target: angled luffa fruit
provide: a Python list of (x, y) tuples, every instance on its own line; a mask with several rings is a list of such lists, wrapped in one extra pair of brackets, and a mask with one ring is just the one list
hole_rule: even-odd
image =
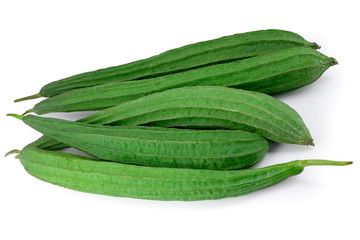
[(310, 48), (292, 48), (269, 54), (229, 63), (210, 66), (171, 75), (138, 81), (132, 81), (116, 83), (104, 84), (86, 88), (77, 89), (44, 100), (34, 106), (33, 111), (38, 114), (43, 114), (53, 112), (64, 112), (94, 110), (99, 110), (120, 104), (152, 93), (174, 88), (178, 88), (188, 86), (224, 86), (273, 94), (280, 93), (296, 89), (311, 83), (320, 77), (325, 70), (337, 63), (334, 59), (326, 56)]
[[(268, 95), (261, 93), (223, 87), (210, 87), (202, 86), (200, 87), (188, 87), (173, 89), (158, 93), (153, 94), (97, 112), (77, 121), (85, 123), (127, 126), (145, 125), (149, 126), (170, 127), (198, 128), (213, 129), (236, 129), (256, 133), (274, 142), (308, 145), (314, 145), (309, 131), (303, 121), (297, 112), (284, 103)], [(44, 142), (41, 147), (48, 149), (58, 149), (67, 146), (63, 144), (59, 144), (55, 141), (45, 137), (49, 140)]]
[(79, 74), (73, 76), (49, 83), (42, 88), (38, 94), (16, 100), (19, 101), (41, 97), (50, 97), (75, 89), (107, 83), (142, 79), (156, 77), (189, 70), (216, 64), (234, 61), (294, 47), (306, 47), (315, 49), (320, 47), (318, 45), (307, 41), (297, 34), (292, 32), (281, 30), (274, 30), (270, 29), (231, 35), (211, 40), (188, 45), (175, 49), (170, 50), (158, 55), (145, 59), (118, 66), (98, 70)]
[(132, 164), (159, 167), (214, 169), (223, 170), (244, 168), (252, 165), (259, 161), (266, 153), (269, 145), (267, 141), (259, 135), (238, 130), (208, 130), (174, 129), (136, 126), (132, 127), (125, 127), (102, 126), (69, 121), (52, 118), (46, 118), (29, 115), (22, 118), (25, 123), (41, 133), (99, 158), (106, 160)]
[(33, 147), (25, 147), (17, 156), (28, 173), (37, 178), (44, 181), (67, 188), (84, 192), (114, 196), (156, 200), (168, 200), (189, 201), (215, 199), (244, 195), (270, 186), (280, 182), (290, 177), (301, 173), (306, 166), (321, 165), (331, 165), (338, 166), (351, 164), (351, 162), (345, 162), (322, 160), (299, 160), (257, 169), (235, 170), (224, 171), (197, 169), (157, 168), (124, 164), (98, 160), (62, 152), (48, 151)]

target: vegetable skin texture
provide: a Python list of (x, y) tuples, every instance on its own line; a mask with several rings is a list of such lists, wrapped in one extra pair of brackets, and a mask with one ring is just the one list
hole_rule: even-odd
[[(174, 121), (178, 121), (171, 125), (171, 127), (182, 126), (190, 127), (194, 126), (201, 127), (210, 127), (230, 129), (237, 129), (256, 133), (266, 138), (275, 142), (308, 145), (313, 145), (311, 136), (304, 122), (296, 111), (284, 103), (272, 97), (265, 94), (237, 89), (222, 87), (211, 87), (203, 86), (199, 87), (190, 87), (168, 90), (163, 92), (157, 93), (110, 108), (95, 113), (78, 121), (94, 124), (103, 124), (123, 126), (148, 125), (156, 124), (161, 127), (165, 127), (158, 122), (163, 120)], [(188, 122), (188, 118), (196, 119)]]
[[(139, 125), (163, 127), (189, 128), (206, 129), (226, 129), (241, 130), (256, 133), (270, 140), (275, 142), (306, 145), (314, 145), (310, 133), (302, 119), (296, 111), (284, 103), (272, 97), (265, 94), (238, 89), (234, 89), (223, 87), (218, 87), (196, 86), (173, 89), (162, 92), (156, 93), (103, 110), (86, 117), (78, 120), (79, 122), (102, 125), (125, 126), (135, 126)], [(45, 136), (41, 138), (46, 139), (41, 145), (41, 149), (56, 150), (67, 147), (67, 146)]]
[(302, 172), (305, 166), (320, 165), (348, 165), (352, 162), (343, 162), (323, 160), (301, 160), (255, 169), (220, 171), (215, 170), (193, 169), (161, 168), (147, 167), (124, 164), (98, 160), (63, 152), (49, 151), (33, 147), (27, 147), (17, 156), (27, 172), (38, 179), (67, 188), (79, 191), (112, 196), (154, 200), (173, 201), (189, 201), (219, 199), (229, 197), (234, 197), (251, 193), (273, 185)]
[(237, 130), (205, 130), (173, 129), (150, 127), (143, 127), (139, 126), (131, 127), (121, 126), (123, 127), (103, 126), (75, 122), (52, 118), (46, 118), (29, 115), (22, 118), (25, 123), (43, 134), (96, 157), (106, 160), (139, 165), (158, 167), (193, 168), (204, 169), (216, 169), (220, 170), (237, 169), (251, 166), (258, 162), (267, 152), (269, 145), (268, 141), (256, 134)]
[(317, 44), (309, 42), (297, 34), (289, 31), (269, 29), (236, 34), (215, 39), (196, 43), (173, 49), (152, 57), (122, 65), (79, 74), (50, 83), (41, 88), (40, 95), (46, 97), (50, 97), (75, 89), (107, 83), (142, 79), (156, 77), (189, 70), (216, 64), (234, 61), (294, 47), (304, 47), (316, 49), (320, 47)]
[(205, 67), (171, 75), (137, 81), (120, 82), (104, 84), (85, 88), (77, 89), (43, 100), (34, 106), (33, 111), (38, 115), (54, 112), (68, 112), (77, 111), (100, 110), (142, 97), (153, 93), (175, 88), (191, 86), (223, 86), (265, 93), (272, 95), (289, 91), (305, 86), (313, 82), (321, 76), (325, 70), (337, 63), (334, 59), (326, 56), (310, 48), (292, 48), (273, 53), (233, 62)]

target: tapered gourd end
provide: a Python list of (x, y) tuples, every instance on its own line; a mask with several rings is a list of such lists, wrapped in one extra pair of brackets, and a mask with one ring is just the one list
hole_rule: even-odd
[(34, 110), (32, 109), (30, 109), (26, 111), (20, 116), (24, 116), (30, 113), (34, 112)]
[(19, 154), (22, 152), (20, 150), (14, 149), (16, 150), (12, 150), (5, 154), (5, 157), (7, 157), (12, 154)]
[(14, 100), (15, 103), (24, 101), (28, 100), (35, 99), (42, 97), (40, 94), (41, 93), (39, 93), (25, 97)]
[(316, 49), (320, 49), (321, 47), (321, 46), (314, 42), (313, 43), (313, 48)]
[(6, 115), (9, 116), (14, 117), (20, 120), (22, 120), (23, 116), (16, 114), (9, 113), (9, 114)]
[(308, 138), (310, 139), (303, 140), (299, 142), (300, 145), (315, 146), (315, 145), (312, 138)]
[(338, 61), (334, 58), (330, 57), (330, 66), (338, 65)]
[(301, 160), (297, 163), (302, 167), (311, 166), (323, 165), (334, 166), (342, 166), (349, 165), (353, 163), (352, 161), (336, 161), (330, 160), (314, 159), (311, 159), (307, 160)]

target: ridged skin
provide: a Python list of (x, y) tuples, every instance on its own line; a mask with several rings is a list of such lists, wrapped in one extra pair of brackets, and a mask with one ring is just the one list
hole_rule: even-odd
[(62, 112), (95, 110), (99, 110), (113, 106), (156, 92), (160, 92), (168, 89), (177, 88), (188, 86), (224, 86), (261, 92), (271, 94), (276, 94), (296, 89), (311, 83), (320, 77), (324, 71), (332, 65), (336, 64), (335, 60), (324, 55), (310, 48), (292, 48), (269, 54), (229, 63), (215, 65), (166, 76), (138, 81), (132, 81), (104, 84), (86, 88), (76, 89), (42, 101), (34, 106), (33, 111), (38, 114), (43, 114), (53, 112)]
[(300, 47), (317, 48), (318, 46), (305, 40), (300, 36), (292, 32), (280, 30), (262, 30), (233, 35), (211, 40), (188, 45), (175, 49), (167, 51), (161, 54), (145, 59), (118, 66), (97, 70), (76, 75), (47, 84), (40, 91), (40, 96), (49, 97), (74, 89), (97, 85), (105, 83), (116, 82), (160, 76), (219, 63), (230, 62), (236, 60), (247, 58), (289, 48)]
[(219, 127), (244, 130), (256, 133), (266, 138), (276, 142), (299, 144), (311, 144), (312, 140), (309, 132), (300, 116), (294, 110), (284, 103), (272, 97), (265, 94), (237, 89), (233, 89), (224, 87), (186, 87), (157, 93), (107, 109), (100, 111), (80, 120), (82, 122), (97, 124), (107, 124), (132, 126), (145, 124), (150, 125), (154, 122), (165, 120), (175, 120), (181, 118), (194, 118), (201, 119), (201, 123), (194, 126), (206, 126)]
[(215, 199), (244, 195), (273, 185), (301, 172), (305, 166), (318, 165), (346, 165), (351, 163), (320, 160), (307, 160), (290, 162), (257, 169), (239, 170), (219, 171), (215, 170), (193, 169), (161, 168), (147, 167), (102, 161), (62, 152), (48, 151), (32, 147), (27, 147), (17, 156), (28, 173), (41, 180), (71, 189), (86, 192), (113, 196), (157, 200), (170, 200), (189, 201)]
[[(235, 129), (248, 131), (256, 133), (266, 138), (276, 142), (309, 145), (313, 144), (311, 136), (302, 119), (292, 108), (278, 100), (265, 94), (237, 89), (233, 89), (224, 87), (188, 87), (168, 90), (163, 92), (153, 94), (110, 108), (100, 111), (82, 119), (78, 120), (79, 122), (105, 125), (131, 126), (142, 125), (164, 127), (175, 127), (213, 129)], [(55, 150), (66, 148), (66, 145), (44, 135), (41, 139), (43, 140), (39, 147), (50, 150)]]
[(28, 115), (22, 119), (27, 124), (45, 135), (102, 159), (126, 163), (149, 166), (160, 167), (194, 168), (205, 169), (214, 169), (223, 170), (244, 168), (252, 165), (259, 161), (266, 153), (269, 145), (267, 141), (259, 135), (237, 130), (203, 130), (173, 129), (149, 127), (123, 127), (101, 126), (81, 123), (51, 118), (45, 118)]

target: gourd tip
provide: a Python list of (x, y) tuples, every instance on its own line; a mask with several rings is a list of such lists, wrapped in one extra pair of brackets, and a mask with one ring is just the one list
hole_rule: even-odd
[(33, 109), (30, 109), (26, 111), (20, 116), (25, 116), (26, 114), (34, 112)]
[(320, 49), (321, 47), (321, 46), (314, 42), (313, 45), (314, 49)]
[(19, 154), (22, 152), (20, 150), (14, 149), (16, 150), (12, 150), (5, 154), (5, 157), (7, 157), (12, 154)]
[(315, 159), (311, 159), (307, 160), (301, 160), (300, 163), (303, 167), (310, 166), (326, 165), (331, 166), (344, 166), (349, 165), (353, 163), (352, 161), (335, 161), (331, 160)]
[(338, 61), (334, 58), (331, 57), (330, 60), (330, 66), (338, 65)]
[(39, 93), (25, 97), (14, 100), (15, 103), (28, 100), (39, 98), (41, 97), (40, 93)]
[(20, 120), (22, 120), (23, 116), (16, 114), (9, 113), (9, 114), (6, 115), (9, 116), (14, 117)]
[(303, 140), (298, 143), (298, 144), (303, 145), (311, 146), (315, 146), (313, 139), (309, 139), (307, 140)]

